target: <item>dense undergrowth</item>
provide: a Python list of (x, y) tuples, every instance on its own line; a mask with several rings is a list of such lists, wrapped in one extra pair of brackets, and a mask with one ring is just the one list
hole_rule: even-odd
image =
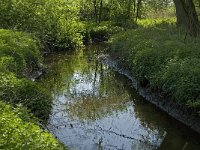
[(29, 34), (21, 32), (17, 32), (10, 30), (0, 29), (0, 71), (3, 72), (13, 72), (18, 75), (21, 76), (26, 73), (35, 69), (39, 68), (42, 60), (39, 47), (40, 47), (39, 40), (35, 38)]
[[(42, 58), (40, 52), (40, 45), (37, 39), (29, 34), (25, 33), (8, 30), (1, 29), (0, 32), (0, 100), (0, 149), (64, 149), (51, 135), (45, 132), (38, 126), (36, 124), (40, 122), (44, 123), (44, 121), (48, 119), (51, 110), (51, 106), (52, 98), (48, 91), (44, 89), (32, 81), (27, 79), (25, 76), (28, 71), (32, 71), (41, 67)], [(18, 108), (18, 105), (22, 105), (25, 111), (17, 112)], [(35, 117), (39, 118), (34, 120), (29, 119), (30, 113)], [(3, 103), (6, 102), (7, 104)], [(15, 107), (16, 109), (12, 108)]]
[(120, 62), (125, 63), (131, 70), (135, 74), (136, 78), (140, 81), (143, 86), (147, 86), (154, 91), (159, 92), (162, 96), (167, 97), (171, 99), (184, 108), (200, 113), (200, 75), (200, 53), (199, 49), (200, 45), (200, 39), (198, 38), (195, 39), (189, 36), (187, 36), (184, 30), (176, 27), (172, 19), (171, 21), (167, 20), (161, 21), (145, 20), (139, 22), (140, 28), (133, 30), (129, 30), (125, 32), (114, 35), (110, 40), (111, 44), (111, 53), (119, 58)]
[(0, 102), (0, 149), (6, 149), (33, 150), (39, 150), (43, 149), (45, 150), (49, 149), (56, 150), (64, 150), (64, 146), (54, 139), (52, 135), (51, 135), (45, 131), (42, 131), (39, 126), (38, 126), (34, 123), (33, 118), (27, 111), (25, 108), (20, 107), (14, 108), (8, 105), (1, 101)]
[[(122, 30), (120, 27), (115, 27), (109, 22), (89, 25), (89, 23), (80, 21), (78, 16), (79, 8), (76, 1), (52, 0), (35, 0), (37, 1), (27, 0), (13, 1), (1, 0), (0, 3), (0, 100), (0, 108), (1, 114), (0, 131), (2, 136), (0, 138), (0, 148), (7, 149), (61, 149), (63, 148), (53, 137), (46, 133), (36, 125), (30, 120), (22, 120), (27, 114), (32, 113), (34, 117), (40, 118), (35, 123), (39, 121), (43, 123), (48, 119), (51, 108), (52, 97), (49, 92), (41, 87), (37, 84), (27, 79), (27, 75), (41, 68), (42, 64), (42, 58), (40, 50), (51, 51), (55, 51), (69, 49), (75, 49), (83, 46), (83, 35), (88, 42), (90, 40), (96, 42), (99, 40), (107, 40), (110, 35)], [(20, 112), (20, 117), (16, 111), (11, 111), (11, 106), (17, 109), (18, 105), (22, 105), (30, 113)], [(5, 105), (2, 101), (6, 102)]]
[(22, 79), (17, 78), (14, 74), (10, 73), (4, 74), (5, 73), (0, 73), (0, 92), (1, 90), (0, 99), (1, 99), (9, 103), (14, 105), (19, 104), (21, 104), (26, 107), (37, 117), (43, 120), (47, 120), (50, 112), (51, 110), (51, 103), (52, 101), (51, 96), (48, 91), (47, 91), (39, 86), (35, 83), (25, 78), (20, 78)]
[(84, 22), (85, 27), (85, 31), (84, 40), (86, 43), (98, 42), (107, 41), (111, 36), (112, 35), (117, 33), (120, 32), (124, 31), (125, 29), (124, 27), (120, 26), (117, 25), (112, 22), (108, 21), (103, 21), (105, 22), (102, 22), (98, 24), (99, 23), (88, 22)]
[(83, 24), (79, 20), (78, 15), (79, 11), (79, 7), (77, 6), (77, 2), (72, 0), (67, 1), (63, 0), (22, 0), (18, 1), (10, 0), (11, 1), (5, 0), (0, 0), (0, 28), (9, 29), (27, 32), (32, 33), (39, 38), (43, 45), (47, 48), (67, 49), (75, 48), (81, 46), (82, 46), (82, 37), (81, 33), (83, 32)]

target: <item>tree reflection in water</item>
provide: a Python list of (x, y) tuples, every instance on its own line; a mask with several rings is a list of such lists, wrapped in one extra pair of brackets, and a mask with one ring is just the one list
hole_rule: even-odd
[(95, 57), (107, 47), (98, 45), (96, 46), (92, 46), (85, 50), (80, 50), (72, 52), (49, 55), (45, 60), (50, 71), (39, 83), (51, 91), (54, 98), (54, 103), (52, 113), (50, 117), (48, 127), (53, 134), (58, 137), (59, 140), (71, 148), (92, 150), (95, 149), (120, 149), (149, 150), (158, 148), (165, 149), (167, 148), (172, 149), (181, 149), (186, 145), (188, 149), (198, 148), (198, 144), (195, 145), (195, 137), (193, 133), (183, 135), (188, 129), (181, 124), (172, 119), (152, 105), (143, 100), (131, 86), (129, 80), (115, 72), (106, 65), (96, 61)]

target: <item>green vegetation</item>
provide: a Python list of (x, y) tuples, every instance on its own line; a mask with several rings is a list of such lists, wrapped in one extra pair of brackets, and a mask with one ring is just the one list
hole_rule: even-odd
[(85, 42), (98, 42), (107, 41), (111, 36), (111, 35), (115, 34), (124, 30), (124, 28), (120, 26), (118, 26), (114, 24), (113, 23), (108, 21), (106, 21), (99, 23), (100, 24), (89, 22), (87, 23), (86, 21), (85, 24), (86, 32), (84, 38)]
[(46, 47), (47, 48), (59, 48), (63, 49), (70, 48), (75, 48), (82, 45), (82, 40), (81, 42), (82, 37), (80, 33), (83, 32), (83, 26), (80, 22), (78, 18), (78, 13), (79, 11), (78, 6), (76, 1), (72, 0), (64, 1), (66, 0), (33, 0), (35, 1), (29, 0), (0, 0), (0, 28), (8, 29), (12, 29), (32, 33), (37, 36)]
[[(154, 21), (151, 20), (147, 21), (143, 21), (145, 27), (134, 30), (130, 30), (113, 36), (110, 41), (112, 43), (111, 50), (112, 54), (116, 56), (122, 62), (126, 64), (130, 68), (137, 78), (143, 85), (148, 86), (153, 90), (161, 93), (163, 97), (168, 97), (172, 98), (175, 102), (179, 104), (185, 108), (190, 108), (196, 112), (200, 113), (200, 99), (199, 95), (200, 91), (200, 75), (200, 53), (199, 49), (200, 45), (200, 39), (198, 38), (195, 39), (185, 35), (184, 29), (179, 28), (175, 28), (177, 27), (170, 22), (167, 26), (166, 21), (159, 21), (160, 25), (157, 20), (155, 25), (152, 25)], [(139, 23), (142, 25), (142, 22)]]
[(14, 76), (14, 74), (10, 73), (9, 74), (1, 73), (0, 76), (0, 91), (1, 91), (0, 95), (0, 99), (4, 99), (3, 100), (12, 104), (21, 104), (24, 106), (25, 106), (37, 117), (44, 120), (48, 119), (49, 114), (51, 110), (51, 97), (46, 90), (37, 85), (33, 82), (29, 80), (25, 79), (19, 79)]
[[(84, 42), (92, 42), (107, 41), (112, 35), (111, 42), (111, 52), (118, 57), (121, 62), (125, 62), (134, 73), (139, 81), (144, 85), (148, 85), (151, 89), (160, 93), (164, 96), (171, 98), (181, 106), (196, 112), (200, 112), (200, 80), (199, 76), (200, 70), (200, 54), (199, 50), (200, 44), (200, 29), (198, 19), (200, 4), (199, 0), (190, 1), (176, 0), (162, 0), (75, 0), (0, 0), (0, 97), (4, 102), (0, 102), (0, 148), (15, 149), (63, 149), (58, 142), (49, 135), (45, 133), (35, 125), (31, 119), (27, 119), (26, 114), (32, 113), (39, 121), (47, 121), (51, 108), (52, 98), (48, 90), (41, 87), (36, 83), (27, 79), (27, 76), (43, 67), (42, 60), (41, 50), (48, 52), (53, 51), (73, 49), (82, 47)], [(18, 113), (18, 105), (22, 105), (25, 111)], [(177, 15), (177, 23), (180, 27), (175, 27), (175, 8)], [(156, 20), (146, 19), (144, 18), (156, 18)]]
[(51, 97), (48, 92), (41, 88), (31, 81), (21, 77), (25, 74), (39, 68), (41, 63), (41, 57), (40, 53), (38, 40), (31, 37), (31, 35), (25, 33), (6, 30), (1, 29), (0, 32), (0, 62), (0, 98), (10, 103), (15, 104), (21, 103), (26, 106), (38, 117), (42, 119), (47, 119), (51, 108)]
[(22, 32), (18, 32), (9, 30), (0, 29), (0, 71), (2, 72), (6, 72), (10, 71), (22, 76), (24, 74), (40, 67), (41, 61), (42, 59), (40, 54), (39, 43), (38, 39), (28, 34)]
[[(51, 135), (45, 131), (42, 131), (39, 126), (30, 121), (31, 119), (30, 115), (25, 112), (28, 110), (17, 107), (19, 108), (14, 108), (0, 101), (0, 149), (13, 149), (28, 150), (26, 149), (33, 150), (49, 149), (56, 150), (64, 150), (64, 147), (54, 139), (52, 135)], [(23, 116), (23, 119), (20, 117)], [(29, 122), (26, 121), (28, 120)]]
[[(51, 96), (48, 91), (42, 88), (35, 83), (25, 78), (24, 75), (35, 70), (40, 68), (42, 60), (40, 52), (40, 45), (38, 39), (26, 33), (13, 31), (9, 30), (0, 29), (0, 99), (4, 101), (0, 101), (0, 149), (42, 149), (40, 148), (49, 149), (64, 149), (51, 135), (43, 131), (35, 122), (42, 122), (48, 119), (51, 108), (51, 104), (52, 100)], [(33, 113), (33, 118), (38, 117), (39, 119), (32, 120), (29, 113)], [(24, 107), (22, 110), (18, 111), (18, 105), (22, 105)], [(10, 105), (4, 103), (4, 102), (9, 103)], [(12, 108), (11, 105), (17, 108)]]

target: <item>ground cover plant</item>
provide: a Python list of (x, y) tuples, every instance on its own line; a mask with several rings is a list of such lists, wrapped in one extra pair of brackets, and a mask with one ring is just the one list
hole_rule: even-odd
[[(26, 76), (27, 72), (32, 71), (36, 69), (41, 68), (42, 59), (40, 49), (40, 44), (37, 38), (29, 34), (10, 30), (0, 29), (0, 100), (0, 149), (42, 149), (40, 148), (49, 149), (64, 149), (64, 147), (53, 138), (53, 136), (46, 132), (45, 132), (40, 128), (39, 123), (45, 124), (45, 122), (48, 118), (51, 110), (51, 106), (52, 98), (48, 91), (38, 85), (32, 81), (27, 79)], [(18, 111), (19, 109), (19, 105), (24, 107)], [(35, 118), (33, 120), (30, 118)]]
[[(184, 108), (191, 109), (196, 112), (200, 113), (200, 84), (199, 86), (200, 80), (200, 53), (199, 49), (200, 45), (200, 39), (187, 36), (185, 30), (181, 28), (176, 28), (175, 24), (171, 20), (167, 25), (166, 20), (160, 22), (151, 20), (145, 20), (144, 22), (148, 22), (149, 26), (145, 23), (145, 26), (134, 30), (129, 30), (126, 32), (117, 34), (112, 37), (110, 41), (111, 43), (111, 50), (112, 54), (117, 56), (121, 62), (125, 62), (135, 75), (138, 80), (146, 86), (147, 85), (155, 91), (159, 91), (163, 96), (172, 98), (174, 101)], [(140, 22), (139, 23), (142, 27), (142, 22)]]
[(40, 51), (40, 45), (39, 40), (35, 37), (29, 34), (21, 32), (18, 32), (10, 30), (0, 29), (0, 71), (6, 72), (7, 71), (13, 72), (21, 76), (29, 71), (30, 72), (40, 67), (42, 60), (41, 54)]
[(0, 102), (0, 149), (13, 149), (28, 150), (26, 149), (34, 150), (47, 149), (60, 150), (64, 150), (64, 146), (59, 143), (54, 137), (45, 131), (41, 130), (41, 128), (32, 121), (31, 122), (32, 118), (25, 108), (19, 107), (14, 108), (7, 104), (1, 101)]

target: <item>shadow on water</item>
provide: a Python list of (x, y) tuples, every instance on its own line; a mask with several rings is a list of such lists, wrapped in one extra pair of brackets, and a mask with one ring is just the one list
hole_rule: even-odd
[(52, 92), (54, 99), (52, 113), (49, 120), (48, 127), (50, 131), (62, 142), (72, 149), (89, 150), (107, 149), (146, 150), (160, 149), (161, 150), (200, 150), (200, 136), (172, 118), (157, 108), (140, 97), (132, 87), (130, 81), (123, 76), (114, 71), (106, 65), (100, 63), (95, 58), (98, 54), (103, 52), (107, 45), (100, 45), (89, 46), (84, 50), (77, 50), (79, 51), (48, 55), (45, 60), (50, 72), (39, 81), (39, 83)]

